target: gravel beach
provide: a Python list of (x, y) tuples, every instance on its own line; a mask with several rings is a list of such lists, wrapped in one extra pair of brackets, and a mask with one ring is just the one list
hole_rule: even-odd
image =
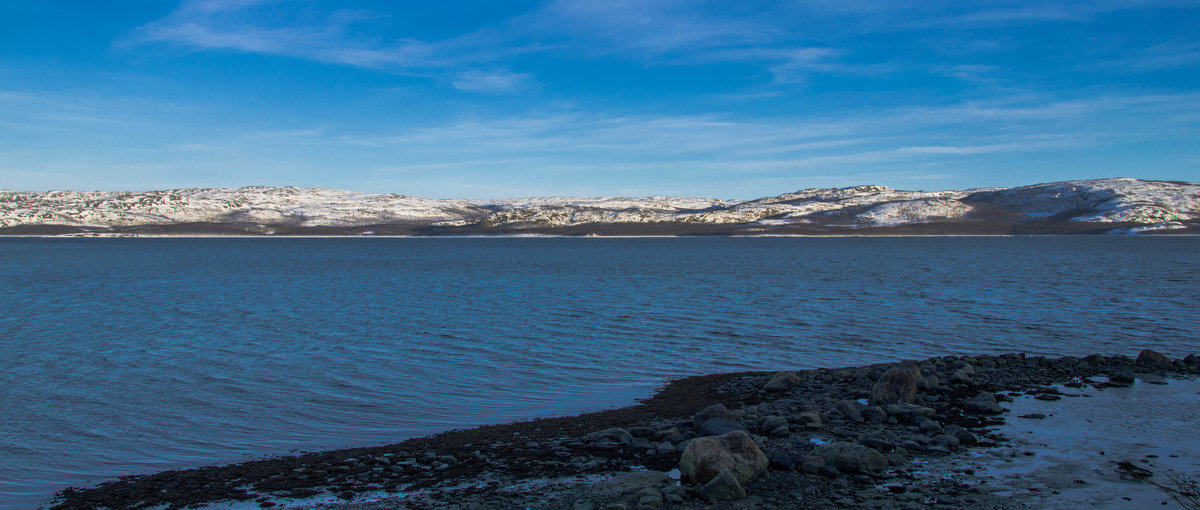
[[(58, 495), (50, 508), (315, 508), (349, 510), (408, 508), (482, 509), (487, 508), (644, 509), (661, 508), (1041, 508), (1107, 504), (1112, 508), (1167, 504), (1170, 498), (1151, 489), (1122, 501), (1120, 483), (1149, 487), (1133, 479), (1151, 477), (1157, 469), (1185, 475), (1195, 457), (1194, 439), (1172, 437), (1196, 411), (1196, 376), (1200, 374), (1200, 357), (1171, 358), (1145, 350), (1137, 356), (1037, 357), (1016, 354), (946, 357), (846, 368), (706, 375), (673, 381), (652, 397), (630, 407), (571, 416), (451, 431), (386, 446), (336, 450), (123, 478), (91, 488), (69, 488)], [(1182, 413), (1162, 421), (1164, 431), (1127, 443), (1150, 449), (1112, 447), (1119, 433), (1094, 422), (1104, 417), (1084, 404), (1111, 396), (1140, 403), (1129, 412), (1155, 412), (1144, 406), (1163, 402)], [(1079, 447), (1109, 448), (1107, 456), (1066, 458), (1064, 451)], [(1120, 461), (1133, 462), (1144, 472), (1122, 470)]]

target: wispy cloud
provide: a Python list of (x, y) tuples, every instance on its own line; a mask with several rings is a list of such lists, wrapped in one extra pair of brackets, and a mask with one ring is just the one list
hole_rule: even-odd
[[(0, 167), (23, 170), (26, 181), (52, 183), (24, 188), (63, 187), (49, 180), (38, 175), (92, 175), (90, 187), (118, 175), (126, 188), (144, 179), (138, 186), (235, 185), (254, 183), (347, 187), (433, 196), (487, 196), (494, 193), (547, 194), (610, 194), (618, 191), (651, 194), (719, 194), (727, 198), (750, 198), (797, 187), (878, 183), (896, 187), (942, 185), (963, 166), (994, 162), (998, 156), (1036, 160), (1061, 155), (1084, 161), (1089, 153), (1120, 144), (1193, 139), (1199, 130), (1200, 96), (1193, 93), (1096, 97), (1066, 101), (1028, 97), (938, 105), (832, 111), (804, 118), (784, 116), (752, 118), (733, 114), (658, 115), (652, 114), (611, 114), (573, 110), (513, 116), (471, 116), (422, 126), (362, 129), (351, 125), (330, 124), (247, 131), (216, 127), (162, 139), (159, 146), (92, 151), (86, 164), (52, 148), (15, 149), (0, 142)], [(99, 130), (71, 121), (93, 139), (74, 137), (71, 144), (93, 144), (98, 140), (153, 137), (154, 125)], [(359, 169), (355, 174), (333, 179), (321, 161), (333, 161)], [(0, 91), (0, 102), (28, 101), (37, 97), (23, 92)], [(1025, 183), (1001, 178), (967, 180), (969, 186)], [(1081, 175), (1048, 174), (1038, 178), (1063, 179)], [(43, 107), (52, 113), (60, 105), (48, 99)], [(0, 139), (7, 132), (0, 114)], [(494, 175), (512, 176), (500, 182)]]
[(1194, 67), (1200, 67), (1200, 42), (1192, 40), (1173, 40), (1155, 44), (1147, 47), (1121, 51), (1122, 56), (1101, 61), (1084, 64), (1080, 68), (1095, 70), (1112, 70), (1130, 73), (1137, 73)]
[(557, 0), (523, 15), (444, 39), (426, 40), (401, 34), (389, 36), (377, 30), (388, 17), (377, 12), (349, 9), (319, 12), (294, 0), (187, 0), (164, 18), (143, 25), (115, 43), (121, 47), (161, 43), (192, 51), (223, 50), (273, 55), (384, 70), (388, 72), (421, 76), (450, 76), (449, 83), (459, 89), (492, 93), (528, 87), (535, 78), (529, 73), (496, 68), (495, 62), (531, 53), (551, 53), (562, 56), (592, 58), (615, 56), (652, 65), (697, 65), (726, 62), (756, 64), (771, 72), (777, 83), (796, 83), (812, 72), (882, 72), (881, 66), (853, 66), (836, 61), (844, 52), (804, 43), (794, 28), (769, 22), (760, 15), (727, 16), (685, 1), (645, 2), (626, 0), (616, 3), (591, 0)]
[[(117, 43), (121, 45), (166, 44), (190, 50), (225, 50), (285, 56), (421, 76), (441, 76), (458, 89), (486, 92), (519, 88), (516, 77), (526, 84), (535, 79), (530, 72), (503, 66), (505, 75), (494, 70), (497, 62), (526, 54), (545, 53), (576, 58), (617, 57), (650, 65), (702, 65), (716, 63), (754, 64), (769, 72), (775, 84), (803, 84), (811, 75), (825, 73), (876, 76), (893, 72), (902, 64), (877, 56), (865, 59), (850, 42), (863, 31), (907, 31), (930, 27), (976, 26), (982, 29), (1014, 22), (1085, 21), (1099, 14), (1136, 7), (1170, 5), (1170, 1), (1103, 1), (1050, 4), (1042, 2), (937, 2), (900, 8), (897, 3), (872, 1), (783, 3), (767, 8), (741, 11), (676, 0), (649, 2), (638, 1), (556, 0), (527, 13), (441, 39), (425, 39), (381, 30), (389, 16), (377, 12), (354, 9), (323, 11), (294, 0), (187, 0), (167, 16), (142, 26)], [(988, 66), (955, 62), (934, 66), (955, 77), (978, 80)], [(1168, 65), (1171, 55), (1163, 54), (1158, 65)]]
[(1090, 21), (1102, 14), (1139, 9), (1170, 8), (1189, 5), (1188, 0), (1102, 0), (1051, 2), (1036, 0), (1012, 0), (932, 1), (916, 3), (901, 3), (884, 0), (816, 0), (798, 4), (807, 12), (828, 13), (848, 15), (858, 24), (857, 29), (870, 28), (874, 30), (907, 30), (926, 27), (966, 27), (981, 29), (1010, 27), (1015, 24), (1050, 23), (1076, 23)]
[(795, 15), (786, 4), (749, 11), (734, 9), (716, 9), (704, 3), (676, 1), (645, 2), (637, 1), (558, 0), (539, 10), (513, 21), (509, 26), (516, 30), (567, 42), (561, 50), (590, 57), (615, 56), (647, 65), (698, 65), (736, 63), (757, 66), (769, 72), (775, 84), (802, 84), (810, 75), (820, 73), (851, 74), (878, 74), (890, 71), (888, 66), (877, 63), (850, 63), (845, 60), (848, 50), (815, 43), (806, 23), (795, 23), (805, 18)]
[(787, 169), (832, 169), (848, 165), (951, 160), (1003, 153), (1034, 154), (1153, 139), (1177, 128), (1169, 122), (1131, 136), (1123, 123), (1190, 115), (1200, 109), (1200, 97), (1193, 95), (1151, 95), (1040, 102), (1018, 100), (841, 112), (806, 119), (784, 118), (739, 118), (722, 115), (653, 116), (645, 115), (611, 116), (573, 112), (535, 116), (461, 120), (439, 125), (408, 129), (388, 135), (344, 133), (325, 138), (331, 144), (400, 152), (418, 160), (437, 164), (494, 159), (537, 161), (532, 167), (577, 164), (593, 168), (614, 165), (614, 161), (640, 161), (638, 167), (660, 165), (783, 171)]
[[(1200, 109), (1200, 94), (1159, 94), (1098, 97), (1061, 101), (1024, 97), (983, 102), (975, 101), (943, 105), (836, 111), (804, 118), (786, 117), (749, 118), (727, 114), (670, 115), (614, 115), (569, 110), (541, 115), (463, 118), (440, 124), (406, 128), (387, 133), (358, 133), (349, 126), (258, 132), (239, 135), (236, 143), (300, 143), (382, 150), (402, 149), (405, 154), (442, 159), (480, 159), (480, 154), (506, 158), (546, 155), (586, 160), (598, 154), (631, 156), (651, 159), (696, 157), (763, 161), (775, 157), (791, 161), (797, 156), (863, 158), (884, 155), (889, 158), (954, 157), (1009, 152), (1035, 152), (1116, 140), (1148, 139), (1181, 129), (1200, 129), (1191, 125)], [(1128, 133), (1125, 122), (1155, 125), (1136, 134)]]
[[(104, 59), (134, 58), (104, 79), (65, 84), (58, 78), (29, 78), (0, 92), (0, 155), (48, 171), (50, 161), (68, 161), (62, 148), (90, 144), (87, 154), (114, 169), (153, 157), (188, 168), (259, 175), (335, 174), (329, 168), (427, 171), (427, 182), (487, 181), (487, 174), (533, 175), (567, 184), (591, 175), (620, 174), (636, 182), (736, 175), (745, 181), (850, 175), (922, 176), (973, 173), (975, 165), (1007, 161), (1017, 168), (1058, 157), (1083, 160), (1116, 146), (1186, 146), (1200, 131), (1200, 101), (1185, 72), (1200, 65), (1200, 48), (1174, 14), (1198, 12), (1193, 0), (1094, 0), (1053, 4), (1031, 0), (938, 0), (908, 5), (885, 0), (781, 0), (762, 3), (614, 0), (555, 0), (490, 8), (468, 17), (385, 2), (355, 3), (374, 10), (342, 8), (350, 3), (315, 0), (184, 0), (163, 17), (128, 29)], [(285, 66), (298, 79), (257, 104), (230, 93), (204, 93), (220, 81), (193, 71), (232, 54), (274, 56), (227, 61), (271, 72), (287, 58), (329, 65)], [(123, 97), (120, 89), (196, 102), (198, 113), (187, 117), (150, 99)], [(1127, 11), (1165, 28), (1121, 28)], [(270, 85), (239, 83), (235, 93), (271, 95)], [(1147, 154), (1147, 160), (1177, 164), (1191, 153)], [(332, 77), (340, 95), (309, 84)], [(179, 58), (175, 65), (159, 66), (159, 58)], [(30, 66), (13, 72), (37, 75)]]
[[(616, 58), (649, 66), (736, 63), (759, 67), (775, 86), (803, 85), (819, 74), (877, 77), (916, 68), (981, 84), (995, 84), (994, 66), (964, 59), (990, 44), (1003, 46), (988, 51), (1011, 50), (1020, 41), (999, 42), (1002, 28), (1017, 24), (1090, 22), (1099, 16), (1127, 10), (1178, 6), (1180, 0), (1100, 0), (1058, 3), (989, 0), (903, 4), (878, 0), (779, 2), (747, 9), (676, 0), (646, 1), (555, 0), (525, 13), (437, 39), (391, 32), (387, 14), (359, 9), (320, 10), (312, 3), (293, 0), (186, 0), (166, 17), (143, 25), (118, 42), (122, 46), (164, 44), (192, 51), (226, 50), (282, 56), (432, 78), (462, 90), (503, 94), (528, 87), (537, 80), (535, 68), (523, 69), (515, 59), (529, 54), (548, 54), (560, 58)], [(1143, 54), (1098, 64), (1138, 71), (1193, 65), (1200, 60), (1200, 50), (1186, 40), (1147, 48)], [(885, 46), (866, 50), (860, 39), (871, 34), (906, 34), (921, 30), (941, 56), (895, 53)], [(963, 27), (973, 30), (968, 38), (960, 32)]]
[(177, 114), (186, 108), (180, 105), (157, 100), (120, 96), (99, 96), (84, 92), (68, 92), (26, 91), (0, 89), (0, 126), (10, 128), (13, 136), (24, 136), (30, 133), (61, 132), (86, 132), (104, 129), (117, 129), (148, 125), (152, 122), (146, 112)]
[(951, 65), (935, 65), (932, 69), (933, 73), (955, 78), (962, 81), (982, 83), (992, 83), (997, 81), (997, 77), (1001, 70), (999, 66), (976, 64), (953, 64)]
[(1080, 2), (1075, 5), (1048, 2), (1022, 5), (1018, 3), (1001, 7), (980, 9), (951, 17), (933, 20), (929, 24), (962, 25), (1003, 24), (1017, 22), (1044, 21), (1082, 21), (1102, 9), (1097, 1), (1094, 5), (1084, 5), (1092, 2)]
[[(311, 59), (324, 62), (367, 67), (388, 67), (401, 70), (422, 68), (437, 64), (430, 44), (410, 39), (393, 40), (385, 45), (371, 38), (359, 40), (352, 36), (353, 25), (377, 19), (379, 14), (360, 10), (338, 10), (314, 16), (297, 15), (280, 19), (277, 13), (304, 12), (290, 5), (295, 1), (281, 0), (189, 0), (164, 18), (142, 26), (120, 41), (118, 45), (163, 43), (196, 50), (231, 50)], [(271, 12), (259, 12), (263, 6), (272, 7)]]
[(599, 53), (620, 53), (639, 60), (667, 58), (691, 58), (698, 55), (702, 59), (705, 52), (720, 52), (730, 48), (751, 47), (774, 41), (779, 34), (776, 28), (745, 17), (727, 15), (717, 18), (705, 12), (701, 4), (674, 0), (650, 2), (634, 0), (603, 1), (591, 0), (558, 0), (520, 20), (514, 25), (542, 33), (569, 35), (575, 38), (602, 41), (607, 44), (589, 46), (592, 51)]
[(525, 73), (517, 73), (502, 69), (488, 71), (473, 69), (459, 74), (452, 82), (453, 87), (462, 90), (473, 91), (497, 94), (509, 94), (531, 88), (532, 79), (530, 75)]

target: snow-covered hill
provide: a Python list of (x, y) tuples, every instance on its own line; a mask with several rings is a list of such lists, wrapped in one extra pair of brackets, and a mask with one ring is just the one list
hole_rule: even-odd
[(184, 189), (144, 192), (86, 192), (72, 191), (28, 192), (0, 192), (0, 227), (23, 225), (64, 225), (98, 227), (119, 227), (141, 225), (163, 225), (187, 223), (248, 223), (308, 226), (346, 226), (383, 223), (443, 221), (489, 214), (489, 210), (464, 200), (435, 200), (388, 194), (369, 194), (327, 189), (272, 188), (258, 186), (235, 189)]
[(980, 191), (969, 198), (975, 202), (987, 203), (1021, 211), (1034, 216), (1051, 216), (1066, 215), (1071, 221), (1105, 223), (1133, 223), (1143, 225), (1169, 225), (1200, 219), (1200, 184), (1190, 183), (1128, 179), (1103, 179), (1043, 184), (996, 190)]
[(398, 225), (424, 233), (516, 233), (528, 231), (583, 233), (590, 227), (607, 226), (603, 233), (647, 233), (650, 225), (655, 233), (725, 233), (729, 234), (877, 232), (895, 228), (900, 233), (942, 232), (947, 233), (1003, 233), (1007, 227), (1017, 232), (1037, 226), (1032, 233), (1102, 231), (1200, 230), (1200, 184), (1128, 179), (1103, 179), (960, 191), (906, 191), (877, 186), (804, 190), (742, 202), (702, 198), (655, 197), (641, 198), (535, 198), (488, 200), (437, 200), (390, 194), (370, 194), (328, 189), (250, 187), (235, 189), (185, 189), (145, 192), (90, 192), (68, 191), (30, 192), (0, 191), (0, 233), (27, 233), (50, 227), (67, 232), (99, 231), (172, 233), (171, 226), (190, 225), (189, 233), (226, 225), (250, 233), (365, 233), (373, 226)]

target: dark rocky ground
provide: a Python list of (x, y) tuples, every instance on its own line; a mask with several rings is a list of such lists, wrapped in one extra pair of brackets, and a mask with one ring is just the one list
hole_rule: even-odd
[[(1007, 416), (998, 404), (1020, 393), (1049, 401), (1071, 397), (1070, 388), (1130, 385), (1138, 377), (1191, 377), (1200, 376), (1200, 357), (1171, 360), (1145, 351), (1138, 359), (1119, 355), (1050, 359), (1019, 354), (942, 358), (850, 368), (773, 373), (735, 373), (693, 377), (671, 382), (655, 396), (631, 407), (581, 415), (459, 430), (385, 446), (339, 450), (123, 478), (93, 488), (64, 490), (51, 508), (83, 508), (326, 507), (353, 510), (396, 508), (566, 508), (570, 509), (733, 508), (1006, 508), (1016, 505), (975, 485), (965, 485), (949, 477), (929, 476), (928, 469), (954, 470), (964, 450), (1002, 445), (1009, 439), (993, 431)], [(730, 464), (710, 454), (712, 435), (737, 445)], [(692, 474), (712, 466), (728, 468), (718, 476)], [(683, 483), (676, 481), (683, 459)], [(907, 403), (875, 405), (887, 400)]]

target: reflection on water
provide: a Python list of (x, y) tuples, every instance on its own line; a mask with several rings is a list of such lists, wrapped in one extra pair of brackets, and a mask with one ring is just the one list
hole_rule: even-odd
[[(1154, 473), (1154, 479), (1168, 485), (1170, 475), (1200, 476), (1200, 439), (1196, 435), (1196, 424), (1200, 422), (1200, 380), (1167, 380), (1165, 385), (1149, 384), (1143, 379), (1130, 388), (1084, 389), (1058, 388), (1064, 392), (1082, 395), (1051, 402), (1040, 401), (1027, 396), (1005, 405), (1012, 410), (1000, 432), (1015, 440), (1001, 449), (974, 452), (975, 480), (986, 480), (990, 490), (1023, 502), (1031, 508), (1064, 509), (1087, 508), (1179, 508), (1166, 493), (1151, 485), (1124, 478), (1114, 468), (1116, 462), (1127, 461)], [(1046, 415), (1045, 419), (1022, 419), (1017, 417), (1035, 413)]]

